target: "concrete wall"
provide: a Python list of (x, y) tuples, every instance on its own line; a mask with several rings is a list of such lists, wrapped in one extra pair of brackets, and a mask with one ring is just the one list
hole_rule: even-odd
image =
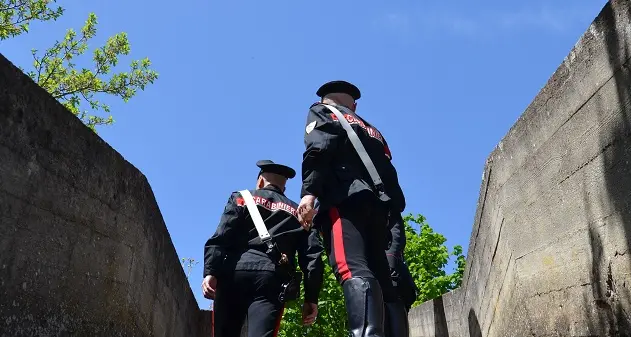
[(0, 336), (196, 336), (206, 322), (194, 298), (147, 180), (140, 172), (2, 56), (0, 54)]
[(631, 176), (631, 83), (629, 65), (631, 53), (631, 2), (619, 0), (607, 4), (545, 86), (489, 157), (485, 167), (479, 200), (468, 252), (467, 267), (461, 288), (438, 299), (414, 308), (410, 314), (414, 336), (631, 336)]

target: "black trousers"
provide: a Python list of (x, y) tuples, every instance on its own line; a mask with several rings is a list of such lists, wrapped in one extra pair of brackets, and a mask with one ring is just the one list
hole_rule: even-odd
[(328, 215), (328, 222), (322, 219), (318, 220), (321, 230), (324, 246), (329, 257), (329, 262), (340, 284), (353, 277), (373, 278), (379, 281), (385, 303), (397, 301), (398, 297), (393, 286), (390, 276), (390, 270), (385, 251), (387, 247), (389, 231), (387, 227), (388, 219), (388, 210), (378, 198), (368, 191), (355, 194), (347, 199), (337, 207), (330, 208), (327, 214), (319, 214), (318, 217), (324, 217)]
[(277, 337), (283, 312), (285, 307), (278, 299), (280, 282), (273, 271), (235, 271), (219, 279), (213, 306), (213, 337), (239, 337), (243, 324), (247, 317), (247, 325), (248, 337)]

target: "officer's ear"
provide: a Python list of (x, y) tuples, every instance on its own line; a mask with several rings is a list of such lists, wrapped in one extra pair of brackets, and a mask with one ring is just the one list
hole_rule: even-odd
[(263, 188), (264, 186), (264, 180), (262, 176), (263, 175), (259, 175), (258, 179), (257, 180), (256, 188), (259, 189)]
[(352, 111), (356, 112), (354, 111), (356, 111), (357, 103), (355, 100), (352, 107)]

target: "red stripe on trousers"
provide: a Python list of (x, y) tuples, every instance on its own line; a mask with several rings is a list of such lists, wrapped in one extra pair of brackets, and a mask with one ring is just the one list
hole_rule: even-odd
[(213, 337), (215, 336), (214, 321), (215, 323), (214, 312), (214, 301), (211, 310), (211, 337)]
[(346, 280), (352, 278), (351, 273), (346, 261), (345, 251), (344, 246), (344, 241), (342, 227), (342, 222), (337, 208), (331, 208), (329, 212), (330, 217), (333, 224), (332, 228), (333, 236), (333, 241), (335, 261), (340, 275), (342, 280)]
[(284, 305), (281, 309), (280, 314), (277, 320), (275, 329), (274, 330), (273, 337), (276, 337), (278, 334), (280, 327), (282, 319), (282, 317), (284, 313), (284, 307), (285, 309)]

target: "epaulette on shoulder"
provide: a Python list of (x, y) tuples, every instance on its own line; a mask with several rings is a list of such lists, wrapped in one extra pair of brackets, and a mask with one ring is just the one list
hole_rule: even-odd
[(312, 104), (309, 109), (315, 112), (321, 112), (325, 107), (323, 103), (321, 102), (316, 102)]
[(234, 198), (234, 202), (239, 206), (245, 206), (245, 202), (243, 197), (240, 192), (242, 190), (237, 190), (239, 191), (233, 191), (231, 195), (231, 198)]

